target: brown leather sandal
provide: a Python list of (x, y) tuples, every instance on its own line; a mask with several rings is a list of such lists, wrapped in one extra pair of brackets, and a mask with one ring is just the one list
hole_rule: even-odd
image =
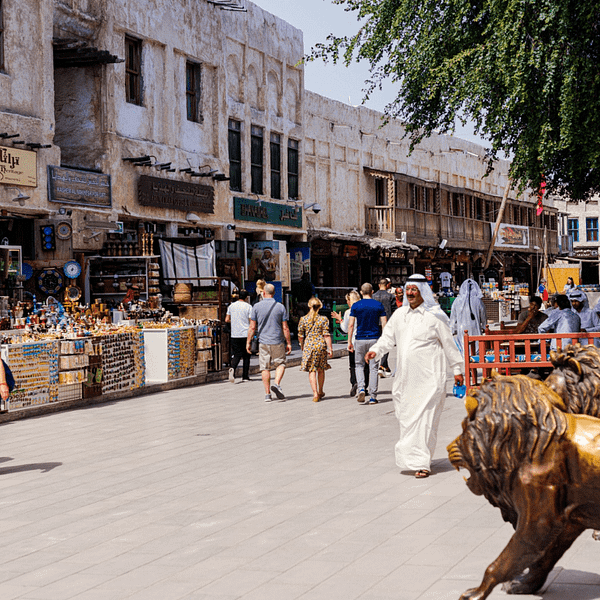
[(426, 478), (430, 476), (430, 471), (429, 471), (425, 469), (421, 469), (415, 472), (415, 477), (420, 479), (421, 478)]

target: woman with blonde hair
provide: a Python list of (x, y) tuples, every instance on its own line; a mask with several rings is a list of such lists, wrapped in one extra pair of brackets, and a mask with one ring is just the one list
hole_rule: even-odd
[(313, 394), (313, 401), (317, 402), (326, 395), (323, 390), (326, 370), (330, 368), (326, 358), (333, 356), (332, 342), (329, 330), (329, 323), (327, 317), (319, 315), (319, 311), (322, 307), (322, 303), (317, 297), (313, 297), (308, 301), (309, 313), (301, 318), (298, 325), (298, 340), (303, 353), (300, 370), (309, 372), (309, 379)]
[[(347, 334), (348, 332), (350, 315), (352, 305), (361, 299), (359, 292), (355, 290), (351, 290), (345, 297), (347, 303), (349, 308), (345, 311), (343, 317), (340, 312), (332, 311), (332, 317), (340, 326), (341, 331)], [(354, 352), (349, 352), (348, 356), (349, 360), (350, 380), (351, 385), (350, 396), (352, 397), (356, 396), (357, 390), (357, 383), (355, 367), (355, 356)], [(365, 386), (368, 386), (369, 382), (369, 368), (367, 363), (364, 370), (365, 378)], [(355, 338), (356, 329), (354, 331), (354, 336)]]
[(263, 294), (266, 283), (265, 279), (257, 279), (255, 286), (255, 293), (251, 303), (253, 305), (259, 302), (263, 299)]

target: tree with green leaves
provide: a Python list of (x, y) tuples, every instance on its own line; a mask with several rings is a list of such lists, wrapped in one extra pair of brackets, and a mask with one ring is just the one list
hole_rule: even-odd
[(547, 193), (560, 193), (573, 200), (586, 199), (600, 190), (600, 4), (595, 0), (399, 0), (332, 0), (349, 11), (356, 11), (359, 27), (356, 35), (340, 38), (330, 35), (326, 42), (313, 48), (308, 60), (320, 58), (348, 64), (356, 60), (369, 61), (371, 76), (365, 86), (365, 99), (387, 79), (399, 88), (396, 100), (386, 107), (386, 116), (403, 120), (413, 147), (434, 132), (453, 133), (456, 120), (474, 122), (476, 132), (489, 142), (488, 155), (490, 168), (501, 151), (512, 158), (510, 176), (522, 191), (526, 186), (536, 191), (545, 178)]

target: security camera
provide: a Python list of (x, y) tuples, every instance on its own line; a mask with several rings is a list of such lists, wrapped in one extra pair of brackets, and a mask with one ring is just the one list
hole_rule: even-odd
[(227, 230), (235, 230), (236, 226), (235, 224), (229, 224), (226, 226)]
[(316, 214), (318, 214), (322, 209), (321, 205), (317, 203), (311, 203), (307, 204), (304, 204), (304, 209), (307, 210), (311, 210)]

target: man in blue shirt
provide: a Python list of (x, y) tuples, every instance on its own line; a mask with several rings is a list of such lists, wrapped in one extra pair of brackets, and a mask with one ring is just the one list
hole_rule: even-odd
[[(263, 300), (252, 307), (246, 343), (246, 348), (249, 353), (252, 338), (257, 330), (259, 339), (259, 366), (265, 390), (265, 402), (272, 402), (272, 391), (279, 400), (285, 400), (285, 395), (280, 385), (286, 366), (286, 355), (291, 353), (291, 341), (288, 323), (288, 315), (285, 307), (274, 299), (275, 289), (273, 284), (267, 283), (264, 288)], [(275, 366), (275, 381), (271, 386), (270, 365)]]
[[(586, 294), (582, 291), (578, 289), (574, 289), (568, 294), (572, 307), (579, 317), (581, 322), (580, 326), (582, 332), (600, 332), (600, 317), (598, 313), (589, 308), (589, 302)], [(593, 342), (596, 347), (600, 347), (600, 338), (594, 338)], [(580, 343), (587, 343), (580, 339)]]
[[(571, 304), (567, 295), (556, 295), (556, 301), (557, 307), (548, 317), (545, 321), (538, 326), (538, 333), (572, 333), (579, 332), (581, 323), (580, 316), (571, 309)], [(572, 343), (572, 338), (565, 338), (561, 340), (563, 349), (567, 345)], [(552, 338), (551, 345), (551, 349), (557, 350), (557, 340)]]
[[(381, 302), (373, 299), (373, 289), (370, 283), (364, 283), (361, 287), (362, 300), (356, 302), (352, 305), (348, 330), (348, 350), (355, 353), (355, 366), (358, 391), (357, 399), (358, 403), (364, 403), (366, 394), (364, 373), (365, 355), (378, 340), (380, 333), (380, 323), (383, 330), (387, 322), (386, 311)], [(369, 405), (378, 403), (377, 399), (379, 362), (372, 359), (369, 363)], [(356, 328), (356, 335), (353, 343), (352, 339)]]

